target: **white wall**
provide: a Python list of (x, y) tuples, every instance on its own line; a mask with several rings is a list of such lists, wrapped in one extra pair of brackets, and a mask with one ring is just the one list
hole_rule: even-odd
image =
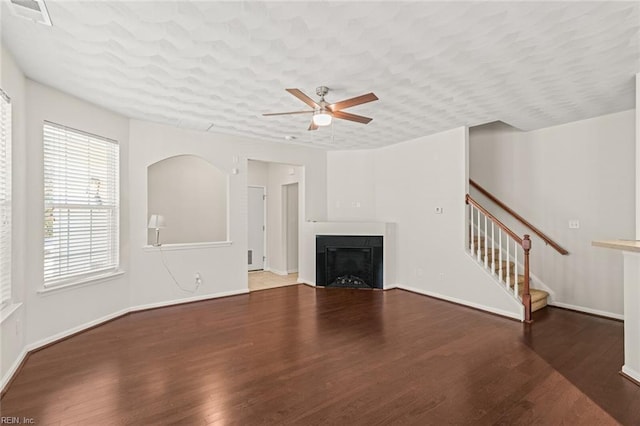
[[(25, 218), (27, 210), (26, 203), (27, 199), (26, 168), (27, 161), (25, 136), (26, 98), (25, 78), (15, 62), (11, 54), (2, 47), (0, 54), (0, 87), (11, 97), (12, 113), (12, 235), (13, 242), (12, 255), (12, 272), (13, 300), (16, 305), (24, 302), (26, 289), (24, 273), (28, 263), (25, 245), (19, 242), (24, 241), (27, 225)], [(1, 344), (0, 355), (0, 376), (4, 383), (5, 379), (17, 365), (20, 360), (20, 355), (25, 344), (25, 304), (7, 307), (2, 313), (2, 321), (0, 325)], [(12, 315), (6, 316), (9, 311), (13, 311)]]
[[(27, 110), (26, 131), (27, 145), (26, 180), (27, 194), (26, 211), (27, 231), (25, 240), (28, 266), (26, 270), (26, 344), (30, 345), (41, 340), (121, 310), (128, 306), (128, 272), (130, 268), (128, 239), (129, 229), (129, 179), (127, 166), (129, 150), (129, 119), (27, 79)], [(120, 237), (121, 241), (120, 264), (126, 275), (117, 278), (67, 290), (58, 290), (44, 294), (39, 292), (43, 287), (43, 200), (43, 155), (42, 128), (45, 120), (82, 130), (118, 141), (120, 148), (121, 175), (120, 180)], [(15, 240), (19, 246), (23, 241)]]
[[(454, 301), (520, 319), (523, 305), (516, 301), (481, 268), (465, 251), (465, 213), (467, 133), (465, 128), (458, 129), (371, 151), (338, 151), (329, 153), (327, 174), (329, 178), (328, 201), (330, 220), (371, 220), (396, 223), (396, 279), (400, 287)], [(356, 174), (352, 173), (349, 164), (358, 164)], [(434, 214), (435, 207), (442, 207), (444, 214)], [(357, 214), (357, 202), (360, 202), (362, 213)]]
[(636, 83), (636, 103), (635, 114), (636, 134), (635, 153), (636, 157), (635, 168), (635, 176), (636, 216), (635, 220), (636, 224), (636, 239), (640, 240), (640, 73), (637, 73), (635, 81)]
[(248, 176), (247, 180), (249, 186), (261, 186), (266, 188), (268, 184), (268, 163), (259, 161), (248, 160)]
[[(618, 252), (591, 247), (592, 240), (633, 238), (635, 231), (634, 175), (635, 165), (634, 142), (634, 111), (626, 111), (530, 132), (521, 132), (503, 124), (491, 124), (470, 129), (470, 174), (473, 179), (569, 251), (570, 255), (562, 256), (532, 234), (531, 271), (554, 292), (553, 304), (618, 317), (623, 313), (623, 262)], [(470, 193), (519, 234), (531, 233), (490, 203), (473, 189)], [(573, 219), (580, 220), (580, 229), (568, 229), (568, 222)]]
[[(131, 223), (131, 305), (139, 306), (172, 302), (194, 297), (206, 297), (247, 291), (246, 255), (247, 251), (247, 209), (248, 159), (303, 165), (306, 172), (305, 184), (312, 196), (302, 195), (307, 214), (312, 218), (326, 218), (326, 159), (324, 151), (301, 147), (257, 141), (246, 138), (186, 130), (131, 119), (130, 128), (131, 151), (129, 167), (131, 179), (131, 203), (129, 212)], [(202, 276), (202, 285), (196, 293), (179, 290), (163, 267), (161, 253), (156, 250), (145, 251), (147, 231), (146, 226), (147, 166), (162, 159), (183, 154), (198, 155), (229, 175), (229, 239), (233, 242), (229, 246), (197, 248), (164, 252), (165, 260), (182, 286), (188, 289), (194, 289), (194, 273), (199, 272)], [(309, 250), (300, 266), (301, 275), (311, 275), (314, 258), (308, 247), (313, 244), (306, 240), (301, 246), (301, 252)], [(238, 168), (238, 174), (231, 174), (233, 168)], [(284, 167), (287, 175), (291, 166)], [(274, 177), (279, 173), (274, 169)]]
[[(357, 220), (368, 221), (375, 221), (376, 187), (373, 181), (373, 166), (375, 155), (375, 150), (353, 150), (347, 155), (329, 153), (331, 160), (331, 171), (328, 175), (328, 209), (332, 220), (341, 221)], [(345, 174), (349, 175), (348, 185), (345, 185), (344, 178)]]
[[(180, 155), (152, 164), (148, 169), (148, 196), (147, 217), (153, 214), (164, 215), (166, 227), (160, 231), (160, 239), (162, 244), (227, 241), (227, 216), (228, 182), (227, 175), (201, 158), (189, 155)], [(155, 241), (155, 229), (148, 230), (148, 243), (152, 245)]]

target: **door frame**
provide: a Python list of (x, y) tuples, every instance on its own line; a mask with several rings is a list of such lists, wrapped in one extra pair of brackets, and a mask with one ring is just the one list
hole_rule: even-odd
[(296, 208), (296, 213), (298, 217), (297, 235), (298, 245), (298, 253), (296, 254), (298, 261), (298, 267), (295, 273), (299, 273), (300, 251), (300, 182), (296, 181), (281, 185), (281, 192), (282, 200), (281, 204), (282, 220), (282, 247), (283, 259), (285, 268), (284, 269), (287, 274), (289, 274), (288, 256), (289, 252), (288, 241), (288, 209), (289, 199), (288, 188), (293, 185), (297, 185), (298, 202)]
[[(267, 262), (268, 258), (267, 249), (267, 187), (263, 185), (247, 185), (247, 188), (261, 188), (263, 191), (263, 253), (264, 257), (263, 262), (263, 266), (262, 270), (265, 271), (268, 269)], [(249, 239), (249, 234), (247, 233), (247, 244)], [(247, 209), (247, 219), (249, 213)], [(248, 220), (247, 222), (247, 230), (248, 232)], [(249, 203), (247, 201), (247, 208)], [(252, 271), (246, 271), (249, 272), (254, 272)], [(249, 194), (249, 191), (246, 192)], [(247, 197), (248, 200), (248, 194)]]

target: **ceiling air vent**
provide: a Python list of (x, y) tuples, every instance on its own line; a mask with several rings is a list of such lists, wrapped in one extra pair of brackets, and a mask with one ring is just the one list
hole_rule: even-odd
[(9, 5), (14, 15), (42, 24), (50, 26), (52, 25), (44, 0), (10, 0)]

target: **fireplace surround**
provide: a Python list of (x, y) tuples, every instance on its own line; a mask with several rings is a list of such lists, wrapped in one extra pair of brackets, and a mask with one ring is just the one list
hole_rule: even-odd
[(367, 235), (316, 235), (316, 285), (330, 287), (377, 289), (383, 289), (383, 237)]

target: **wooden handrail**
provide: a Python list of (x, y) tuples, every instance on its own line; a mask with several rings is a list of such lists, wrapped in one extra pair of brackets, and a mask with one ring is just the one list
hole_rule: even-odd
[(506, 233), (521, 246), (523, 245), (523, 239), (516, 234), (504, 224), (501, 222), (484, 208), (468, 194), (466, 196), (466, 203), (471, 204), (477, 209), (481, 211), (481, 212), (495, 223)]
[[(498, 199), (477, 183), (471, 179), (469, 179), (469, 183), (485, 196), (527, 227), (547, 244), (551, 246), (562, 255), (566, 255), (570, 253), (554, 241), (540, 230)], [(477, 203), (475, 204), (477, 208)]]
[(522, 302), (524, 306), (525, 312), (525, 316), (524, 321), (527, 323), (532, 323), (532, 307), (530, 291), (530, 261), (529, 257), (531, 245), (530, 236), (527, 234), (525, 234), (523, 239), (524, 261), (524, 276)]

